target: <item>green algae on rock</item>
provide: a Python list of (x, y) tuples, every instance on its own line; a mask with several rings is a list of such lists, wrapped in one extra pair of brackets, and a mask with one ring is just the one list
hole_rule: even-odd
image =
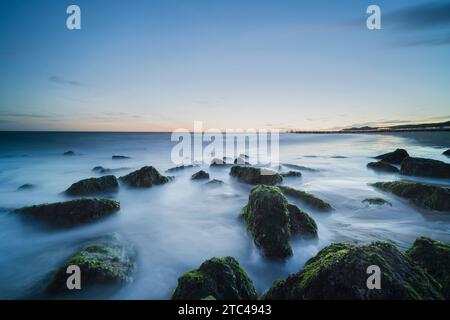
[(367, 168), (377, 171), (392, 173), (398, 173), (399, 171), (399, 169), (398, 169), (394, 166), (384, 162), (379, 161), (377, 162), (371, 162), (367, 164)]
[[(264, 299), (287, 300), (413, 300), (443, 299), (439, 284), (428, 274), (414, 262), (404, 255), (392, 244), (384, 242), (376, 242), (363, 246), (359, 246), (347, 243), (335, 243), (323, 249), (314, 257), (309, 260), (302, 271), (291, 275), (286, 280), (277, 280), (263, 296)], [(381, 273), (381, 289), (368, 289), (367, 284), (368, 275), (367, 268), (373, 265), (379, 266)]]
[(447, 179), (450, 178), (450, 164), (437, 160), (422, 158), (418, 158), (408, 157), (403, 160), (401, 164), (400, 173), (404, 175), (417, 176), (429, 177), (436, 178), (443, 178)]
[(107, 199), (79, 199), (70, 201), (47, 204), (36, 205), (17, 209), (14, 212), (18, 213), (25, 217), (28, 217), (55, 227), (72, 227), (93, 222), (117, 212), (120, 208), (120, 203), (116, 201)]
[(296, 189), (286, 186), (279, 186), (279, 188), (284, 195), (301, 200), (303, 202), (307, 205), (317, 210), (324, 211), (330, 211), (334, 208), (328, 203), (324, 201), (309, 193)]
[(392, 204), (388, 201), (382, 198), (377, 197), (375, 198), (367, 198), (363, 200), (362, 199), (362, 203), (366, 203), (370, 205), (387, 205), (392, 206)]
[(410, 157), (406, 150), (402, 149), (396, 149), (395, 151), (383, 154), (375, 157), (376, 159), (380, 159), (382, 161), (387, 162), (393, 164), (400, 164), (406, 157)]
[(121, 177), (118, 179), (126, 184), (131, 187), (142, 188), (147, 188), (151, 187), (155, 185), (160, 185), (169, 182), (170, 178), (166, 176), (161, 175), (154, 167), (150, 166), (145, 166), (140, 169), (130, 173), (130, 174)]
[(68, 276), (66, 272), (67, 268), (72, 265), (79, 266), (81, 273), (81, 287), (83, 291), (97, 285), (110, 285), (114, 286), (126, 284), (132, 282), (132, 275), (135, 269), (135, 259), (136, 253), (132, 245), (126, 243), (116, 234), (112, 234), (88, 242), (78, 251), (67, 259), (59, 269), (54, 274), (47, 288), (48, 292), (57, 294), (74, 292), (78, 290), (68, 290), (66, 283)]
[(418, 182), (400, 181), (396, 181), (392, 182), (376, 182), (373, 186), (384, 191), (392, 193), (400, 197), (408, 199), (414, 204), (422, 207), (440, 211), (450, 211), (450, 189), (442, 187), (419, 183)]
[(233, 166), (230, 171), (230, 176), (237, 178), (241, 182), (254, 185), (260, 184), (269, 185), (274, 185), (283, 181), (283, 177), (278, 173), (272, 170), (261, 168), (250, 167), (242, 166)]
[(186, 273), (178, 279), (178, 284), (172, 296), (172, 300), (198, 300), (202, 299), (215, 300), (253, 300), (257, 299), (256, 291), (251, 280), (246, 273), (240, 266), (237, 260), (232, 257), (227, 257), (223, 258), (214, 258), (204, 261), (199, 268)]
[(117, 191), (118, 187), (119, 187), (118, 182), (115, 176), (111, 175), (106, 175), (108, 176), (104, 176), (97, 178), (90, 178), (81, 180), (71, 185), (65, 192), (66, 194), (75, 196), (84, 195), (96, 194)]
[(304, 212), (296, 206), (288, 203), (287, 207), (289, 212), (289, 230), (291, 235), (299, 235), (305, 237), (313, 237), (313, 238), (317, 237), (317, 225), (313, 219), (306, 213)]
[(436, 279), (442, 286), (442, 291), (445, 298), (450, 300), (450, 244), (445, 243), (438, 241), (436, 241), (426, 237), (417, 238), (412, 246), (406, 253), (409, 258), (419, 264), (422, 268)]

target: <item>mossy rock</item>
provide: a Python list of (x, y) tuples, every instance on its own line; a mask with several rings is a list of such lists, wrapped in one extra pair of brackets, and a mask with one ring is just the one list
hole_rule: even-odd
[(192, 175), (191, 178), (193, 180), (200, 180), (209, 179), (209, 173), (206, 172), (202, 170), (201, 170), (197, 172)]
[(296, 171), (290, 170), (290, 171), (279, 173), (282, 175), (280, 176), (287, 177), (301, 177), (301, 173), (300, 171)]
[(416, 262), (426, 271), (436, 279), (442, 286), (442, 291), (444, 296), (447, 300), (450, 299), (450, 244), (445, 243), (438, 241), (436, 241), (426, 237), (421, 237), (416, 239), (413, 245), (405, 254), (412, 260)]
[(305, 204), (317, 210), (322, 211), (330, 211), (333, 209), (331, 205), (330, 204), (311, 194), (303, 191), (286, 186), (279, 186), (280, 189), (283, 194), (289, 197), (291, 197), (297, 199), (301, 201)]
[(142, 188), (147, 188), (151, 187), (155, 185), (161, 185), (170, 181), (169, 177), (164, 176), (159, 173), (154, 167), (150, 166), (145, 166), (140, 169), (133, 172), (127, 175), (121, 177), (118, 179), (122, 181), (126, 184), (131, 187)]
[(450, 211), (450, 189), (442, 187), (419, 183), (415, 182), (399, 181), (393, 182), (376, 182), (373, 186), (384, 191), (392, 193), (400, 197), (408, 199), (414, 204), (422, 207), (440, 211)]
[(101, 177), (97, 178), (90, 178), (81, 180), (71, 185), (65, 192), (66, 194), (75, 196), (97, 194), (117, 191), (118, 187), (119, 187), (118, 182), (115, 176), (111, 175)]
[(24, 207), (14, 211), (24, 217), (28, 217), (55, 227), (72, 227), (93, 222), (117, 212), (120, 208), (120, 203), (116, 201), (107, 199), (77, 199), (77, 200)]
[(237, 260), (232, 257), (227, 257), (223, 258), (214, 258), (204, 261), (199, 268), (188, 272), (178, 279), (178, 285), (172, 296), (172, 300), (195, 300), (206, 299), (210, 300), (214, 299), (221, 300), (252, 300), (257, 299), (256, 291), (251, 280), (246, 273), (240, 266)]
[(116, 234), (112, 234), (89, 242), (83, 245), (81, 249), (67, 259), (57, 271), (53, 275), (47, 288), (48, 292), (54, 294), (75, 293), (79, 290), (68, 290), (66, 282), (69, 276), (66, 272), (67, 268), (72, 265), (79, 266), (81, 273), (81, 291), (85, 291), (91, 288), (99, 285), (117, 287), (131, 282), (133, 273), (135, 270), (135, 263), (136, 253), (133, 246), (128, 243), (124, 243), (122, 239)]
[[(268, 291), (263, 295), (263, 299), (288, 300), (400, 300), (443, 299), (439, 284), (417, 264), (401, 253), (393, 244), (384, 242), (376, 242), (365, 246), (359, 246), (347, 243), (335, 243), (323, 249), (314, 257), (307, 262), (303, 270), (297, 273), (290, 275), (287, 279), (276, 281)], [(379, 266), (381, 273), (381, 289), (367, 289), (367, 283), (368, 276), (367, 268), (373, 265)]]
[(431, 159), (419, 158), (408, 157), (403, 160), (401, 164), (400, 173), (404, 175), (417, 176), (429, 177), (434, 178), (443, 178), (447, 179), (450, 178), (450, 164), (444, 163), (446, 162)]
[(230, 176), (237, 178), (239, 182), (255, 185), (259, 184), (270, 185), (274, 185), (279, 183), (283, 181), (283, 177), (278, 173), (274, 171), (268, 169), (251, 167), (241, 166), (233, 166), (230, 171)]
[(390, 173), (398, 173), (399, 171), (399, 169), (394, 166), (384, 162), (379, 161), (377, 162), (371, 162), (367, 164), (367, 168), (371, 169), (375, 171), (385, 172)]
[(395, 151), (383, 154), (375, 157), (376, 159), (380, 159), (381, 161), (386, 162), (393, 164), (400, 164), (406, 157), (410, 157), (406, 150), (402, 149), (396, 149)]
[(298, 235), (304, 237), (317, 238), (317, 225), (313, 219), (306, 213), (301, 210), (296, 206), (288, 203), (289, 219), (289, 229), (291, 235)]
[(382, 198), (377, 197), (375, 198), (367, 198), (363, 200), (362, 199), (362, 203), (366, 203), (370, 205), (387, 205), (392, 206), (392, 204), (388, 201)]

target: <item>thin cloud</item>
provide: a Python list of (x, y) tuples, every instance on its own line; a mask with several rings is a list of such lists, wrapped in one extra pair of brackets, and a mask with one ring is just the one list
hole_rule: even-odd
[(434, 38), (423, 39), (407, 40), (403, 40), (397, 43), (396, 45), (404, 47), (419, 47), (423, 46), (434, 47), (445, 46), (450, 44), (450, 34), (448, 35), (442, 36), (438, 36)]
[(385, 15), (383, 19), (385, 20), (388, 27), (392, 25), (399, 28), (408, 29), (419, 29), (441, 27), (444, 25), (450, 25), (450, 3), (436, 2), (432, 2), (430, 3), (422, 4), (399, 9)]
[(74, 80), (65, 79), (54, 75), (49, 77), (49, 81), (51, 81), (51, 82), (63, 85), (67, 85), (79, 87), (87, 87), (88, 85), (78, 81)]
[(48, 118), (51, 116), (39, 114), (23, 113), (3, 113), (1, 114), (0, 115), (3, 117), (23, 118)]

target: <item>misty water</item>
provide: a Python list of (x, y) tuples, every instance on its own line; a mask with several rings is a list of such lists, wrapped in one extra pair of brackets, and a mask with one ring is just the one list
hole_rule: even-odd
[[(168, 299), (176, 286), (178, 278), (185, 272), (198, 267), (204, 260), (213, 257), (234, 256), (252, 279), (259, 294), (267, 290), (273, 281), (301, 269), (305, 262), (322, 248), (334, 242), (343, 241), (362, 243), (379, 240), (392, 240), (403, 250), (407, 249), (418, 236), (427, 236), (450, 243), (450, 214), (418, 209), (404, 200), (374, 189), (369, 183), (402, 179), (401, 175), (376, 173), (365, 167), (373, 156), (400, 148), (406, 148), (410, 155), (449, 161), (442, 153), (449, 146), (450, 132), (394, 134), (340, 134), (316, 135), (282, 134), (280, 138), (280, 162), (311, 167), (318, 171), (302, 171), (302, 178), (286, 178), (283, 184), (308, 191), (330, 203), (336, 209), (329, 213), (317, 212), (292, 199), (288, 199), (310, 214), (317, 221), (319, 235), (317, 240), (291, 240), (294, 255), (284, 262), (272, 262), (263, 258), (247, 232), (243, 221), (239, 219), (240, 210), (247, 202), (251, 186), (239, 183), (229, 176), (229, 167), (211, 168), (204, 166), (212, 178), (223, 180), (225, 185), (213, 188), (205, 186), (203, 181), (191, 181), (190, 176), (201, 168), (188, 169), (170, 174), (176, 178), (168, 184), (147, 189), (129, 189), (122, 185), (118, 192), (107, 196), (121, 202), (121, 210), (118, 214), (92, 224), (70, 229), (50, 229), (21, 219), (11, 210), (24, 206), (72, 199), (61, 193), (71, 184), (81, 179), (97, 176), (91, 169), (100, 165), (106, 168), (118, 169), (114, 174), (119, 177), (145, 165), (152, 165), (162, 173), (174, 165), (170, 159), (170, 152), (175, 143), (170, 141), (170, 134), (158, 133), (0, 133), (0, 299), (14, 299), (26, 297), (39, 288), (57, 268), (87, 240), (116, 231), (137, 248), (137, 269), (132, 283), (107, 296), (100, 294), (86, 298), (155, 299)], [(362, 203), (363, 198), (379, 196), (391, 202), (392, 206), (372, 206)], [(450, 181), (409, 177), (406, 179), (424, 181), (449, 187)], [(127, 155), (132, 159), (112, 160), (111, 155)], [(25, 183), (36, 185), (31, 190), (17, 190)], [(74, 150), (76, 156), (62, 156), (63, 151)]]

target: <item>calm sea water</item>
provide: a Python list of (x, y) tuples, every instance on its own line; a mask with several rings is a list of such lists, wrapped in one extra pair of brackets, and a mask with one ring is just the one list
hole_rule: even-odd
[[(138, 269), (133, 283), (121, 289), (113, 296), (96, 295), (87, 298), (148, 299), (168, 299), (176, 286), (177, 278), (190, 269), (196, 268), (206, 259), (213, 257), (234, 256), (250, 275), (259, 293), (267, 289), (273, 281), (301, 269), (307, 259), (332, 242), (345, 241), (364, 243), (377, 240), (393, 240), (404, 250), (419, 236), (427, 236), (450, 243), (450, 215), (419, 209), (394, 196), (376, 191), (368, 183), (401, 179), (398, 175), (376, 173), (365, 168), (372, 156), (399, 148), (406, 148), (411, 155), (449, 161), (441, 152), (450, 147), (450, 133), (314, 135), (282, 134), (280, 144), (281, 162), (316, 168), (317, 172), (303, 172), (303, 177), (286, 179), (285, 184), (311, 192), (331, 203), (336, 210), (326, 214), (304, 208), (318, 223), (319, 239), (310, 241), (298, 240), (292, 242), (294, 255), (284, 263), (270, 262), (262, 258), (238, 216), (242, 207), (247, 203), (250, 186), (238, 183), (228, 176), (229, 168), (206, 168), (214, 178), (223, 180), (226, 184), (218, 188), (207, 188), (201, 183), (191, 181), (190, 177), (198, 168), (177, 172), (175, 180), (169, 184), (144, 190), (131, 190), (123, 187), (113, 197), (121, 202), (120, 214), (97, 223), (69, 230), (48, 230), (26, 222), (11, 213), (12, 209), (28, 205), (68, 200), (62, 192), (75, 181), (97, 175), (90, 169), (99, 165), (109, 168), (120, 168), (115, 174), (119, 176), (146, 165), (152, 165), (162, 172), (171, 167), (170, 152), (175, 143), (170, 141), (170, 134), (156, 133), (0, 133), (0, 299), (15, 299), (28, 296), (38, 286), (86, 239), (116, 231), (135, 244), (138, 252)], [(382, 196), (394, 206), (367, 206), (361, 202), (364, 198)], [(129, 160), (115, 161), (110, 158), (115, 154), (131, 156)], [(18, 187), (26, 183), (37, 185), (34, 189), (17, 191)], [(415, 179), (450, 186), (449, 181), (422, 179)], [(70, 157), (61, 155), (66, 150), (73, 150), (78, 155)]]

